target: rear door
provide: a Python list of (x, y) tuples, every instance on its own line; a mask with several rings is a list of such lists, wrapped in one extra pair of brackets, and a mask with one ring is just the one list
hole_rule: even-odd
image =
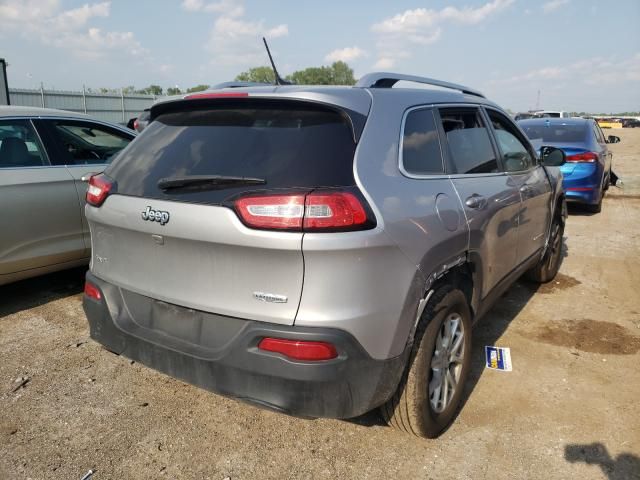
[(65, 168), (51, 165), (40, 140), (30, 120), (26, 119), (0, 120), (0, 203), (2, 210), (0, 217), (0, 284), (4, 275), (80, 259), (84, 256), (84, 244), (81, 232), (81, 219), (78, 199), (74, 185), (73, 178)]
[(47, 145), (50, 160), (52, 164), (66, 168), (74, 180), (81, 215), (82, 231), (87, 257), (90, 249), (90, 236), (89, 227), (84, 214), (85, 196), (87, 187), (86, 180), (88, 175), (102, 172), (118, 153), (133, 140), (136, 136), (102, 124), (88, 120), (66, 119), (43, 119), (33, 121)]
[[(101, 207), (87, 206), (86, 210), (92, 234), (92, 272), (100, 278), (135, 292), (174, 304), (220, 314), (284, 324), (293, 324), (303, 286), (302, 232), (261, 230), (246, 226), (233, 209), (234, 199), (264, 193), (305, 194), (317, 187), (353, 186), (353, 158), (356, 147), (349, 117), (332, 109), (307, 102), (246, 99), (184, 101), (157, 117), (133, 143), (123, 151), (105, 173), (115, 181), (116, 190)], [(192, 177), (197, 175), (261, 179), (263, 184), (235, 184), (166, 188), (161, 180)]]
[(451, 178), (463, 205), (469, 230), (469, 250), (482, 273), (482, 286), (481, 290), (483, 298), (506, 276), (515, 268), (517, 259), (518, 223), (521, 206), (520, 194), (514, 180), (503, 171), (492, 143), (487, 125), (480, 111), (476, 106), (439, 108), (440, 121), (445, 144), (443, 149), (448, 156), (451, 170), (456, 172)]
[(551, 214), (550, 208), (552, 191), (550, 183), (542, 166), (538, 163), (536, 155), (530, 143), (508, 117), (495, 109), (487, 108), (486, 110), (496, 141), (504, 169), (513, 180), (520, 193), (522, 204), (518, 220), (519, 227), (518, 232), (517, 259), (518, 264), (522, 263), (538, 252), (544, 247)]

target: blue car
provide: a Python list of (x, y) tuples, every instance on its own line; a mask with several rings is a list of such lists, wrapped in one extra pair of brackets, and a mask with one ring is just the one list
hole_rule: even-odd
[(619, 137), (610, 135), (606, 139), (601, 129), (593, 119), (577, 118), (537, 118), (522, 120), (517, 122), (535, 146), (547, 145), (561, 148), (567, 156), (566, 162), (561, 168), (564, 177), (563, 186), (567, 201), (582, 204), (589, 210), (596, 213), (601, 211), (603, 197), (610, 184), (612, 165), (612, 154), (608, 147), (608, 143), (616, 143), (620, 141)]

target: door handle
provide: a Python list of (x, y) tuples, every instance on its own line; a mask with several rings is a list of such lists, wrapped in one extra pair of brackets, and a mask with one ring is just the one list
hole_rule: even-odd
[(470, 208), (477, 209), (482, 209), (487, 205), (487, 201), (485, 197), (482, 196), (477, 194), (473, 194), (465, 200), (465, 205)]

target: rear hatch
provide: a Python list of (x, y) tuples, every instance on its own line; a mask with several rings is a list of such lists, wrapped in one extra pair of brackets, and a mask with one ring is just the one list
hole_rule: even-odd
[[(152, 111), (153, 120), (141, 135), (104, 172), (112, 190), (102, 205), (86, 207), (92, 235), (92, 272), (100, 278), (131, 291), (168, 303), (219, 314), (283, 324), (293, 324), (302, 292), (304, 269), (302, 250), (302, 228), (273, 229), (268, 225), (249, 225), (237, 210), (239, 200), (278, 193), (281, 198), (302, 197), (319, 188), (354, 188), (353, 161), (356, 144), (350, 115), (361, 115), (314, 103), (296, 100), (247, 98), (219, 98), (179, 101)], [(268, 216), (270, 206), (250, 206), (255, 214)], [(278, 211), (295, 211), (298, 205), (277, 205)]]

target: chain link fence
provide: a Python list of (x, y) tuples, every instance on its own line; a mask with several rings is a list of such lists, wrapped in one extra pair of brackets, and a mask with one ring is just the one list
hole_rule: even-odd
[(97, 119), (117, 123), (125, 123), (131, 118), (136, 117), (145, 109), (150, 107), (158, 97), (150, 95), (115, 93), (96, 93), (84, 91), (79, 92), (38, 89), (9, 88), (10, 104), (16, 106), (27, 106), (60, 109), (80, 113), (85, 113)]

